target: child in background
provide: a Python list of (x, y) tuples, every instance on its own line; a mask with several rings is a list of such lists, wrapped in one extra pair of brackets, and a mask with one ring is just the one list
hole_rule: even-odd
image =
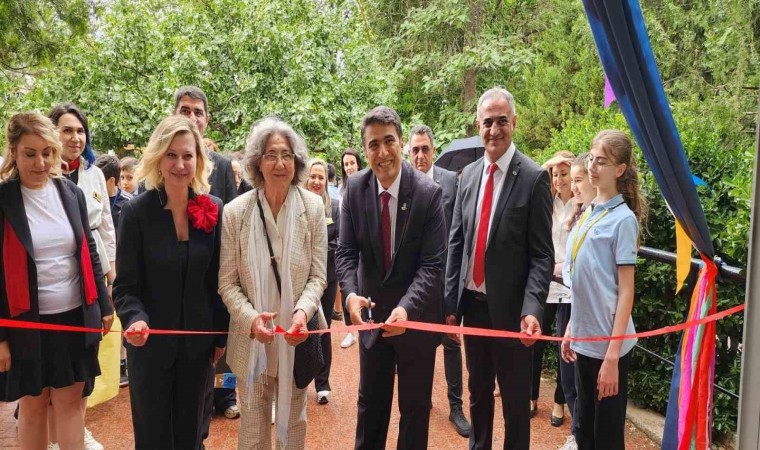
[(136, 181), (135, 174), (139, 162), (136, 158), (130, 157), (123, 157), (120, 162), (120, 180), (119, 187), (124, 191), (133, 196), (138, 195), (138, 185)]
[[(570, 233), (563, 273), (565, 282), (570, 282), (573, 299), (571, 319), (564, 337), (611, 336), (636, 333), (631, 316), (634, 296), (634, 272), (638, 249), (640, 224), (645, 221), (647, 206), (639, 191), (638, 173), (633, 155), (633, 144), (625, 133), (613, 129), (599, 132), (592, 142), (588, 165), (590, 184), (597, 189), (597, 197), (582, 215)], [(575, 371), (577, 394), (576, 410), (578, 427), (576, 437), (578, 447), (582, 449), (624, 449), (628, 370), (631, 352), (636, 339), (607, 341), (562, 343), (562, 358), (567, 362), (575, 362)]]
[(120, 161), (113, 155), (104, 154), (97, 157), (95, 164), (103, 173), (106, 180), (107, 189), (111, 206), (111, 213), (118, 240), (118, 226), (121, 209), (124, 203), (132, 198), (131, 194), (127, 193), (119, 187), (121, 176)]

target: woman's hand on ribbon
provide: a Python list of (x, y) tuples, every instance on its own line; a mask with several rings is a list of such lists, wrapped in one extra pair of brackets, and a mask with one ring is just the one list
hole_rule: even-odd
[(609, 357), (605, 357), (600, 369), (598, 376), (598, 384), (597, 388), (598, 392), (598, 398), (601, 402), (602, 398), (616, 396), (618, 393), (618, 381), (619, 377), (618, 366), (618, 360)]
[(370, 303), (369, 299), (358, 295), (352, 295), (347, 301), (346, 307), (351, 318), (351, 323), (354, 325), (364, 325), (365, 323), (362, 318), (361, 311), (365, 308), (375, 308), (375, 303)]
[(128, 343), (136, 347), (140, 347), (144, 346), (148, 339), (150, 330), (149, 327), (145, 321), (140, 320), (132, 323), (124, 333), (124, 336)]
[(8, 340), (0, 342), (0, 372), (6, 372), (10, 371), (11, 367), (11, 355)]
[[(531, 315), (526, 315), (521, 318), (520, 324), (521, 326), (521, 332), (528, 336), (541, 336), (542, 332), (541, 329), (540, 324), (537, 318)], [(533, 345), (536, 341), (536, 339), (524, 338), (520, 338), (520, 340), (524, 346), (529, 347)]]
[(254, 318), (251, 327), (251, 336), (263, 343), (269, 343), (273, 342), (275, 334), (274, 331), (273, 320), (277, 317), (278, 313), (262, 312)]
[[(458, 326), (457, 319), (456, 315), (453, 314), (446, 317), (446, 324), (450, 326)], [(458, 334), (451, 333), (447, 333), (447, 336), (453, 341), (457, 343), (461, 344), (461, 336)]]
[(382, 335), (382, 337), (387, 338), (401, 335), (405, 333), (406, 329), (407, 328), (401, 327), (392, 326), (393, 323), (407, 321), (408, 317), (406, 310), (402, 306), (398, 306), (393, 309), (381, 328), (385, 331)]
[(114, 314), (112, 314), (102, 317), (102, 324), (104, 331), (103, 335), (110, 331), (114, 321)]
[(287, 343), (292, 346), (296, 346), (305, 341), (308, 337), (307, 319), (306, 314), (303, 310), (299, 309), (293, 314), (291, 326), (286, 332), (284, 338)]

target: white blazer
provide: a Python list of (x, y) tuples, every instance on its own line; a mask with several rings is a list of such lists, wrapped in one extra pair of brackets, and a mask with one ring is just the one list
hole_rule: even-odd
[(87, 162), (83, 160), (78, 169), (78, 181), (77, 186), (84, 192), (88, 214), (89, 225), (92, 231), (93, 237), (96, 242), (103, 273), (107, 273), (115, 262), (116, 242), (115, 231), (110, 209), (110, 200), (104, 175), (98, 167), (91, 165), (86, 169)]

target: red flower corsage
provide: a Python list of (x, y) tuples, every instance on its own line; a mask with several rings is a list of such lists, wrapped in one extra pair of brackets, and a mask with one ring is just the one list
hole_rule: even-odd
[(191, 225), (195, 228), (203, 231), (207, 233), (211, 233), (218, 222), (218, 213), (219, 209), (217, 204), (213, 202), (208, 195), (198, 195), (188, 201), (187, 211)]

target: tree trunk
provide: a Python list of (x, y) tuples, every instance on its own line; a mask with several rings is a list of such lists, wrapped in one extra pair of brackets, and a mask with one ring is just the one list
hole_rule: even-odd
[[(483, 2), (479, 0), (468, 0), (470, 12), (470, 16), (468, 24), (465, 30), (464, 41), (464, 48), (465, 50), (476, 45), (478, 36), (482, 26), (483, 6)], [(478, 70), (475, 68), (470, 68), (465, 71), (463, 78), (463, 109), (465, 113), (472, 114), (476, 113), (476, 102), (478, 97), (477, 88), (477, 82)], [(474, 120), (467, 125), (465, 131), (467, 136), (475, 135), (476, 131)]]

